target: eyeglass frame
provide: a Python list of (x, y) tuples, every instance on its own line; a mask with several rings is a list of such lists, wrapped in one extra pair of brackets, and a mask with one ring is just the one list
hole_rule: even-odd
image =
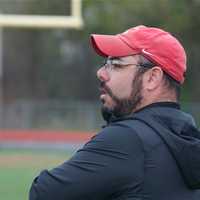
[[(132, 65), (140, 67), (150, 68), (149, 69), (157, 65), (155, 64), (150, 62), (148, 63), (141, 64), (131, 63), (127, 62), (127, 63), (123, 61), (118, 59), (118, 58), (113, 57), (113, 58), (108, 57), (105, 61), (104, 59), (104, 62), (102, 66), (102, 68), (103, 66), (106, 70), (111, 71), (115, 68), (124, 68), (120, 66), (125, 66), (123, 67), (127, 66)], [(116, 65), (119, 65), (119, 67), (116, 67)]]

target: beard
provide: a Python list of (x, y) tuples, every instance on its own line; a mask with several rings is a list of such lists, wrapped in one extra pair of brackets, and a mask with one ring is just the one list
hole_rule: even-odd
[(116, 118), (123, 117), (129, 115), (136, 110), (139, 105), (140, 105), (143, 98), (142, 93), (142, 80), (141, 76), (137, 76), (137, 73), (132, 82), (132, 91), (129, 97), (127, 98), (119, 98), (115, 95), (113, 93), (111, 89), (105, 85), (106, 84), (102, 82), (101, 84), (101, 88), (103, 88), (112, 99), (115, 103), (115, 107), (114, 105), (113, 108), (105, 107), (107, 106), (102, 106), (101, 110), (102, 114), (104, 120), (108, 122), (110, 121), (111, 117), (118, 117)]

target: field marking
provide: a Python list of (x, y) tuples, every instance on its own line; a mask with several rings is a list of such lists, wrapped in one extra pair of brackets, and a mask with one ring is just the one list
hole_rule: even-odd
[(68, 157), (70, 156), (58, 155), (48, 155), (42, 154), (44, 155), (37, 154), (24, 155), (16, 154), (12, 155), (7, 154), (9, 155), (0, 155), (0, 168), (20, 168), (25, 168), (29, 167), (34, 168), (45, 168), (51, 166), (53, 166), (52, 167), (62, 163), (70, 158)]

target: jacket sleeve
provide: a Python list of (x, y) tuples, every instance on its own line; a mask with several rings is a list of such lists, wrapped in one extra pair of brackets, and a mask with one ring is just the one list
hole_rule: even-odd
[(29, 200), (53, 200), (57, 199), (62, 200), (95, 200), (110, 199), (119, 196), (127, 195), (129, 191), (137, 191), (141, 184), (143, 178), (144, 160), (144, 155), (142, 146), (137, 136), (132, 130), (127, 127), (123, 127), (119, 125), (114, 125), (105, 128), (88, 142), (83, 148), (77, 151), (71, 159), (59, 166), (49, 171), (45, 170), (41, 172), (39, 176), (35, 178), (32, 184), (29, 195)]

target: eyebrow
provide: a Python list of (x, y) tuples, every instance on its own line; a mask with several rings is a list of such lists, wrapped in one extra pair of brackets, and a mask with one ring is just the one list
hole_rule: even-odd
[(114, 57), (108, 56), (108, 59), (114, 60), (114, 59), (118, 60), (122, 60), (123, 61), (120, 57)]

